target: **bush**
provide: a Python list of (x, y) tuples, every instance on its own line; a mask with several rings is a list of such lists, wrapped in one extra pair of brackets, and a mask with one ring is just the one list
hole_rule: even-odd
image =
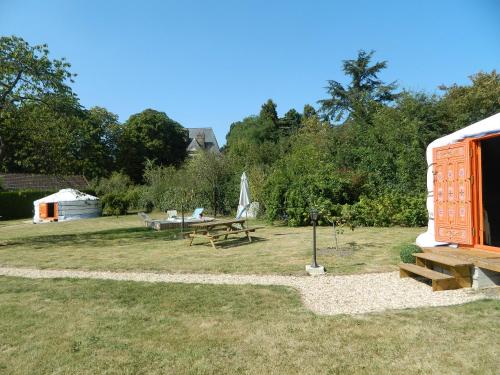
[(408, 245), (404, 245), (400, 250), (400, 257), (402, 262), (405, 263), (415, 263), (415, 257), (413, 254), (422, 252), (422, 250), (419, 246), (412, 244)]
[(98, 182), (94, 184), (94, 188), (101, 201), (104, 214), (111, 215), (125, 215), (130, 207), (135, 207), (138, 205), (139, 197), (139, 191), (133, 184), (130, 178), (125, 174), (118, 172), (113, 172), (109, 178), (101, 178)]
[(422, 226), (426, 224), (427, 220), (427, 212), (425, 202), (425, 195), (407, 195), (399, 193), (390, 192), (374, 197), (361, 196), (359, 201), (352, 205), (344, 205), (342, 212), (342, 217), (349, 217), (352, 222), (356, 225), (365, 226), (380, 226), (384, 227), (397, 225), (402, 226)]
[(102, 208), (103, 206), (103, 212), (108, 215), (125, 215), (127, 212), (130, 205), (130, 202), (128, 198), (126, 193), (108, 193), (101, 198)]

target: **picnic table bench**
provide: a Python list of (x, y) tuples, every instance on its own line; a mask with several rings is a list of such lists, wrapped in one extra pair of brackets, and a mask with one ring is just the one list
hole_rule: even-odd
[(241, 233), (245, 233), (246, 236), (249, 242), (253, 242), (250, 234), (263, 227), (245, 227), (245, 219), (233, 219), (231, 220), (219, 220), (191, 225), (192, 232), (187, 235), (191, 239), (189, 244), (191, 247), (195, 238), (204, 238), (209, 241), (214, 249), (216, 249), (215, 242), (223, 237), (225, 241), (229, 236)]

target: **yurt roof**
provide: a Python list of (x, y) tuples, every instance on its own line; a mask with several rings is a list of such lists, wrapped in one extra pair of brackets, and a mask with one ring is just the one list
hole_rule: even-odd
[(461, 129), (455, 132), (435, 140), (428, 145), (427, 152), (428, 160), (431, 160), (432, 153), (432, 149), (438, 147), (449, 145), (460, 141), (466, 138), (478, 138), (492, 134), (500, 133), (500, 113), (494, 115)]
[(98, 198), (94, 196), (84, 193), (74, 189), (63, 189), (50, 195), (37, 200), (33, 202), (34, 204), (47, 203), (59, 202), (64, 201), (81, 201), (94, 200), (98, 200)]

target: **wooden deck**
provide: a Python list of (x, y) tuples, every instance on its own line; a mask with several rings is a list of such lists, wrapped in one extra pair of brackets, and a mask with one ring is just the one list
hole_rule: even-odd
[(500, 253), (473, 248), (462, 248), (440, 247), (436, 247), (432, 248), (424, 248), (423, 251), (427, 253), (433, 253), (441, 256), (452, 257), (472, 263), (476, 266), (485, 269), (497, 272), (500, 272)]

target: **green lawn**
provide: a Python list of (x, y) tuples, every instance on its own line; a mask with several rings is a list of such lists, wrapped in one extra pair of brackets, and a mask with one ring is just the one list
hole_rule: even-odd
[(226, 286), (139, 283), (135, 282), (82, 280), (34, 280), (0, 277), (0, 374), (92, 374), (101, 373), (124, 374), (230, 374), (239, 373), (262, 374), (296, 374), (300, 373), (333, 374), (359, 373), (374, 374), (402, 373), (409, 374), (495, 374), (499, 367), (498, 352), (500, 348), (500, 301), (482, 301), (454, 307), (406, 310), (381, 314), (327, 317), (315, 315), (304, 308), (297, 293), (284, 287)]
[[(222, 247), (215, 250), (204, 243), (189, 247), (186, 240), (177, 239), (176, 233), (171, 231), (157, 232), (142, 227), (137, 215), (120, 217), (108, 217), (70, 222), (43, 224), (36, 225), (20, 221), (0, 222), (0, 265), (7, 266), (49, 268), (68, 268), (94, 270), (144, 270), (174, 272), (191, 272), (261, 274), (304, 274), (304, 265), (310, 262), (312, 231), (310, 227), (294, 228), (279, 226), (267, 226), (256, 233), (257, 239), (251, 245), (244, 240), (232, 240), (224, 243)], [(358, 228), (353, 231), (347, 230), (339, 236), (340, 253), (328, 248), (333, 246), (333, 228), (320, 227), (318, 231), (319, 262), (327, 267), (329, 274), (342, 274), (366, 272), (377, 272), (395, 270), (399, 261), (398, 246), (404, 243), (413, 242), (422, 229), (418, 228)]]

